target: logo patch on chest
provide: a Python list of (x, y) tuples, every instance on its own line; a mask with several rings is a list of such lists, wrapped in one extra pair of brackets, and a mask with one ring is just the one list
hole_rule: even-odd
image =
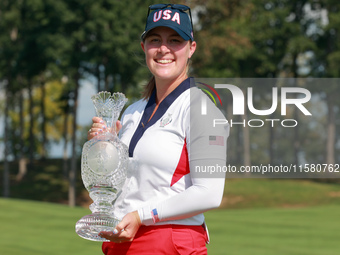
[(163, 117), (160, 121), (160, 127), (164, 127), (172, 122), (172, 114), (167, 113), (169, 114), (168, 115)]

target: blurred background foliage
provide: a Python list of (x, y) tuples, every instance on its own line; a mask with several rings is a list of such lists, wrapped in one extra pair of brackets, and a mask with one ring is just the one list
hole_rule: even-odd
[[(84, 201), (83, 188), (80, 178), (80, 155), (88, 127), (80, 126), (77, 122), (79, 92), (83, 80), (91, 81), (97, 90), (118, 91), (125, 93), (132, 103), (139, 98), (142, 87), (150, 77), (140, 45), (140, 36), (144, 29), (148, 6), (155, 1), (123, 0), (0, 0), (0, 59), (1, 119), (4, 124), (1, 139), (3, 153), (0, 175), (3, 196), (34, 199), (68, 203), (73, 206)], [(191, 61), (191, 75), (197, 77), (302, 78), (306, 77), (327, 78), (338, 78), (340, 73), (340, 1), (334, 0), (212, 0), (182, 1), (158, 1), (158, 3), (183, 3), (191, 7), (198, 48)], [(332, 164), (340, 162), (339, 125), (340, 88), (337, 83), (308, 88), (319, 101), (315, 106), (320, 114), (314, 127), (307, 125), (307, 120), (299, 120), (299, 127), (288, 133), (278, 128), (270, 128), (268, 132), (258, 134), (258, 130), (238, 127), (232, 129), (229, 141), (229, 163), (235, 165), (255, 165), (263, 163), (280, 164), (284, 162), (301, 163), (300, 154), (311, 163), (327, 163)], [(64, 155), (59, 159), (50, 159), (51, 147), (57, 142), (64, 143)], [(258, 106), (269, 92), (263, 89), (261, 96), (253, 99)], [(338, 180), (323, 179), (322, 181), (338, 182)], [(317, 141), (310, 147), (310, 140)]]

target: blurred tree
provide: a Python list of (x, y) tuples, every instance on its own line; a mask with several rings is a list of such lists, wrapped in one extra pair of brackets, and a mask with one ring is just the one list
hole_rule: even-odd
[[(143, 29), (144, 20), (146, 16), (147, 9), (139, 8), (142, 3), (147, 6), (147, 2), (143, 1), (130, 3), (114, 0), (102, 0), (94, 2), (89, 0), (83, 1), (74, 0), (67, 1), (68, 9), (73, 11), (72, 17), (65, 28), (65, 32), (70, 35), (70, 42), (72, 50), (68, 52), (68, 77), (71, 77), (70, 82), (72, 88), (73, 102), (73, 124), (72, 147), (72, 156), (70, 174), (70, 195), (69, 200), (71, 205), (75, 205), (75, 189), (76, 165), (79, 154), (76, 149), (76, 128), (79, 82), (80, 77), (96, 76), (98, 80), (98, 90), (110, 90), (121, 91), (125, 94), (128, 89), (136, 86), (137, 82), (141, 77), (137, 78), (138, 70), (141, 67), (138, 55), (141, 53), (140, 44), (140, 36)], [(128, 4), (129, 8), (125, 8)]]
[(5, 93), (4, 118), (4, 137), (3, 141), (4, 145), (4, 164), (3, 193), (4, 197), (10, 197), (10, 175), (9, 162), (10, 152), (9, 150), (11, 142), (9, 138), (10, 124), (9, 113), (10, 109), (13, 105), (13, 96), (15, 92), (14, 88), (15, 74), (14, 67), (16, 63), (16, 58), (20, 43), (18, 39), (18, 28), (20, 24), (20, 13), (15, 2), (5, 0), (0, 2), (0, 75), (0, 79), (4, 87)]
[[(193, 71), (196, 76), (209, 78), (210, 76), (215, 78), (242, 77), (246, 76), (245, 70), (242, 65), (243, 61), (246, 61), (253, 47), (250, 36), (249, 20), (254, 7), (251, 1), (216, 0), (218, 1), (197, 1), (193, 11), (194, 17), (198, 17), (195, 26), (195, 39), (198, 45), (197, 50), (193, 57)], [(251, 165), (250, 158), (250, 139), (248, 126), (243, 128), (231, 129), (232, 135), (235, 139), (229, 139), (229, 146), (235, 148), (234, 153), (235, 159), (240, 155), (238, 151), (243, 151), (243, 162), (232, 162), (238, 164)], [(247, 114), (239, 121), (247, 121)], [(233, 116), (227, 116), (229, 119)], [(237, 133), (232, 133), (237, 130)]]
[[(46, 157), (49, 145), (58, 140), (61, 132), (64, 140), (64, 173), (70, 176), (70, 204), (75, 205), (75, 189), (80, 147), (77, 120), (78, 94), (81, 78), (97, 81), (97, 90), (122, 91), (133, 101), (139, 94), (140, 87), (149, 76), (140, 47), (140, 36), (144, 28), (147, 10), (152, 1), (86, 0), (1, 0), (0, 5), (0, 83), (5, 90), (6, 98), (4, 105), (5, 128), (4, 137), (5, 149), (4, 194), (9, 195), (9, 177), (8, 160), (15, 157), (20, 163), (18, 179), (23, 178), (27, 156), (33, 159)], [(193, 58), (192, 69), (195, 76), (204, 77), (304, 77), (309, 74), (318, 77), (339, 77), (340, 43), (338, 33), (340, 22), (338, 0), (316, 0), (241, 0), (192, 1), (188, 0), (179, 2), (192, 7), (198, 49)], [(234, 149), (231, 154), (237, 164), (251, 165), (265, 159), (277, 164), (292, 159), (293, 155), (305, 152), (307, 160), (319, 160), (323, 148), (309, 148), (307, 139), (321, 140), (323, 134), (314, 130), (301, 119), (303, 133), (297, 129), (295, 135), (278, 128), (270, 128), (265, 138), (252, 130), (241, 127), (232, 130), (229, 146)], [(313, 91), (327, 103), (328, 120), (320, 118), (320, 126), (327, 122), (326, 153), (322, 156), (329, 163), (336, 162), (336, 148), (339, 103), (336, 99), (340, 94), (337, 83), (326, 86), (314, 86)], [(256, 107), (266, 107), (266, 99), (271, 97), (271, 90), (264, 86), (259, 86), (255, 93), (261, 95), (253, 98)], [(71, 139), (72, 145), (71, 170), (67, 170), (68, 160), (66, 149)], [(293, 154), (290, 148), (292, 139), (306, 142), (297, 146)], [(306, 67), (303, 71), (299, 61), (310, 56)], [(240, 156), (240, 151), (249, 152)], [(231, 104), (225, 111), (230, 112)]]
[(329, 78), (324, 81), (328, 83), (326, 85), (321, 87), (318, 83), (313, 89), (321, 93), (321, 97), (326, 101), (327, 109), (327, 132), (326, 145), (324, 159), (324, 163), (331, 164), (337, 163), (335, 151), (335, 145), (338, 138), (336, 132), (337, 119), (335, 115), (339, 115), (339, 105), (335, 104), (340, 100), (336, 100), (340, 95), (339, 85), (335, 79), (329, 79), (332, 78), (340, 78), (340, 29), (339, 31), (340, 23), (340, 5), (339, 1), (331, 0), (326, 0), (324, 1), (315, 1), (314, 5), (312, 6), (315, 12), (319, 14), (315, 22), (315, 27), (313, 31), (313, 35), (318, 44), (318, 51), (316, 51), (316, 62), (313, 74), (319, 77)]
[[(47, 145), (46, 134), (45, 110), (40, 111), (41, 115), (40, 120), (33, 110), (35, 106), (32, 93), (35, 87), (40, 87), (43, 92), (46, 81), (60, 77), (60, 64), (58, 60), (64, 49), (65, 36), (59, 31), (62, 27), (62, 22), (59, 14), (64, 11), (64, 5), (53, 1), (14, 1), (16, 4), (15, 9), (19, 14), (18, 18), (20, 25), (17, 30), (17, 36), (21, 47), (16, 49), (17, 54), (14, 60), (14, 64), (12, 68), (16, 81), (15, 93), (17, 93), (19, 98), (19, 121), (20, 133), (18, 141), (20, 149), (18, 153), (15, 153), (17, 146), (13, 146), (13, 153), (19, 155), (19, 163), (20, 167), (19, 171), (21, 178), (24, 174), (25, 164), (25, 156), (29, 156), (31, 163), (38, 153), (37, 149), (43, 147), (39, 152), (44, 152)], [(29, 130), (29, 138), (24, 140), (24, 121), (26, 117), (23, 106), (24, 94), (26, 90), (29, 98), (29, 106), (25, 109), (28, 109), (30, 123), (27, 127)], [(39, 144), (39, 131), (34, 131), (35, 121), (41, 120), (41, 130), (42, 138)], [(45, 100), (43, 98), (40, 102), (41, 109), (45, 108), (44, 104)], [(15, 138), (16, 134), (12, 137)]]
[[(105, 0), (96, 2), (75, 0), (69, 1), (36, 0), (32, 1), (23, 0), (7, 1), (1, 1), (0, 17), (2, 29), (0, 33), (1, 46), (1, 75), (0, 79), (8, 83), (9, 92), (7, 97), (13, 105), (11, 109), (20, 111), (17, 116), (11, 116), (18, 121), (12, 122), (5, 122), (10, 124), (6, 130), (12, 130), (11, 146), (5, 148), (12, 148), (11, 154), (23, 162), (27, 155), (32, 159), (38, 156), (45, 157), (48, 144), (54, 141), (49, 138), (47, 100), (49, 96), (46, 85), (50, 81), (63, 79), (62, 86), (64, 90), (63, 96), (58, 99), (68, 103), (64, 105), (64, 141), (67, 148), (69, 120), (73, 120), (72, 131), (72, 154), (70, 178), (73, 187), (75, 183), (76, 167), (76, 160), (79, 156), (79, 148), (77, 144), (77, 109), (79, 82), (80, 78), (88, 78), (94, 75), (98, 77), (98, 68), (103, 75), (97, 84), (101, 85), (100, 80), (104, 81), (105, 85), (97, 89), (117, 90), (130, 93), (135, 97), (138, 93), (134, 88), (147, 78), (147, 68), (141, 63), (144, 59), (140, 44), (140, 35), (143, 30), (148, 6), (152, 1), (131, 1), (131, 4), (115, 0)], [(35, 101), (36, 88), (40, 88), (41, 101)], [(21, 99), (15, 102), (10, 100), (11, 94)], [(37, 115), (34, 111), (37, 106), (40, 110)], [(25, 105), (27, 95), (30, 105)], [(41, 128), (37, 130), (33, 129), (39, 124)], [(142, 4), (146, 8), (139, 8)], [(41, 136), (37, 135), (40, 129)], [(27, 119), (30, 124), (26, 126)], [(17, 130), (13, 125), (19, 126)], [(72, 113), (71, 119), (68, 112)], [(25, 138), (29, 133), (29, 139)]]
[[(295, 77), (305, 77), (312, 74), (319, 78), (321, 74), (315, 71), (322, 70), (324, 77), (326, 66), (328, 70), (328, 77), (334, 77), (339, 53), (335, 49), (337, 34), (336, 30), (339, 10), (337, 1), (314, 1), (278, 0), (274, 1), (262, 0), (235, 1), (229, 0), (218, 0), (205, 2), (197, 1), (197, 5), (194, 9), (198, 16), (196, 39), (200, 48), (194, 56), (193, 69), (196, 75), (202, 77)], [(306, 128), (301, 118), (301, 125), (292, 132), (286, 133), (276, 127), (269, 127), (268, 138), (268, 145), (262, 148), (267, 150), (271, 163), (279, 163), (284, 159), (297, 164), (304, 154), (303, 143), (307, 140), (306, 133), (301, 131)], [(327, 142), (327, 155), (335, 155), (329, 149), (335, 147), (334, 102), (330, 99), (335, 96), (336, 84), (333, 88), (321, 88), (312, 92), (323, 94), (326, 90), (329, 111), (328, 124), (329, 128)], [(235, 148), (242, 143), (240, 136), (243, 140), (250, 136), (250, 141), (243, 141), (243, 152), (248, 151), (252, 143), (256, 147), (262, 143), (263, 137), (253, 136), (247, 128), (242, 128), (242, 135), (234, 134), (230, 140), (231, 147)], [(263, 105), (264, 99), (270, 95), (268, 88), (259, 86), (257, 90), (261, 97), (254, 98), (254, 103), (259, 106)], [(299, 63), (300, 59), (307, 59), (307, 56), (312, 56), (304, 69)], [(328, 3), (329, 15), (329, 21), (334, 24), (325, 30), (328, 17), (326, 8), (323, 6)], [(290, 117), (299, 120), (298, 108)], [(250, 158), (245, 153), (243, 159)], [(259, 157), (254, 155), (252, 161)], [(273, 114), (271, 118), (279, 118)], [(293, 145), (294, 150), (288, 149)], [(243, 165), (250, 162), (243, 161)], [(235, 149), (236, 155), (239, 149)]]

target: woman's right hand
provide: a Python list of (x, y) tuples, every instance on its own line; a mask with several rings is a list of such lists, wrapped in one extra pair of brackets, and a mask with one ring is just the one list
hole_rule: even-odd
[[(98, 117), (93, 117), (92, 121), (93, 123), (89, 131), (87, 136), (88, 140), (90, 140), (103, 131), (107, 128), (107, 127), (102, 119)], [(122, 126), (119, 120), (116, 123), (116, 133), (118, 134)]]

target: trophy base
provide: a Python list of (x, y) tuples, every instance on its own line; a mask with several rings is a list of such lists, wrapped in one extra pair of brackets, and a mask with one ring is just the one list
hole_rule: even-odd
[(102, 231), (113, 231), (116, 226), (119, 222), (119, 220), (107, 214), (103, 213), (92, 213), (94, 214), (87, 215), (81, 218), (76, 224), (75, 229), (77, 234), (81, 237), (88, 240), (95, 241), (104, 242), (108, 242), (110, 241), (97, 235)]

